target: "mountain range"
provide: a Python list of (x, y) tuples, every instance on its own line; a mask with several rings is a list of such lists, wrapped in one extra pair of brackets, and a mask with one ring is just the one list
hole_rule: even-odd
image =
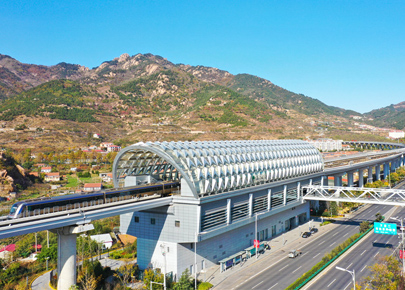
[[(9, 56), (0, 54), (0, 123), (4, 133), (10, 128), (34, 131), (47, 146), (72, 146), (76, 143), (92, 142), (91, 134), (96, 133), (109, 140), (119, 140), (124, 143), (149, 140), (192, 140), (250, 138), (313, 138), (322, 136), (343, 138), (355, 127), (354, 117), (372, 125), (403, 129), (405, 125), (405, 102), (369, 112), (363, 115), (357, 112), (327, 105), (316, 99), (289, 91), (259, 77), (247, 74), (234, 75), (222, 70), (210, 67), (175, 64), (160, 56), (149, 54), (139, 54), (132, 56), (126, 54), (91, 69), (77, 64), (60, 63), (53, 66), (25, 64)], [(45, 132), (54, 132), (47, 138)]]

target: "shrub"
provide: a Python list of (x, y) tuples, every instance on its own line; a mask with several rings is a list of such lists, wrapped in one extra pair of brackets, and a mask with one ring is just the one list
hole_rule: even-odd
[(213, 285), (211, 283), (207, 282), (203, 282), (198, 285), (198, 290), (207, 290), (213, 287)]

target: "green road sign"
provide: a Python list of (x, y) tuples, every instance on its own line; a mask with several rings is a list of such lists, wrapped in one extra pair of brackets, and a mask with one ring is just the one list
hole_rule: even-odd
[(374, 233), (379, 234), (397, 235), (397, 225), (394, 223), (386, 223), (374, 222)]

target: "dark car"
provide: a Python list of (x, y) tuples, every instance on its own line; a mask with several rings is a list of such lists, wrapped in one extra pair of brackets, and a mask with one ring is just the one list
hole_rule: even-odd
[(307, 238), (311, 236), (311, 232), (305, 232), (302, 234), (302, 238)]
[(313, 234), (317, 233), (318, 231), (318, 229), (314, 227), (312, 229), (311, 227), (310, 233)]

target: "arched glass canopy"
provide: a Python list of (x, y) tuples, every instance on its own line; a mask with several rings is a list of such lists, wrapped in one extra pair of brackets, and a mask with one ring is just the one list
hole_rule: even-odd
[(120, 151), (114, 161), (113, 168), (113, 177), (115, 187), (123, 186), (123, 180), (127, 176), (149, 175), (157, 179), (166, 180), (178, 180), (185, 179), (196, 198), (209, 194), (223, 192), (275, 181), (323, 171), (323, 160), (318, 150), (310, 143), (300, 140), (243, 140), (241, 141), (208, 141), (186, 142), (142, 142), (131, 145)]

